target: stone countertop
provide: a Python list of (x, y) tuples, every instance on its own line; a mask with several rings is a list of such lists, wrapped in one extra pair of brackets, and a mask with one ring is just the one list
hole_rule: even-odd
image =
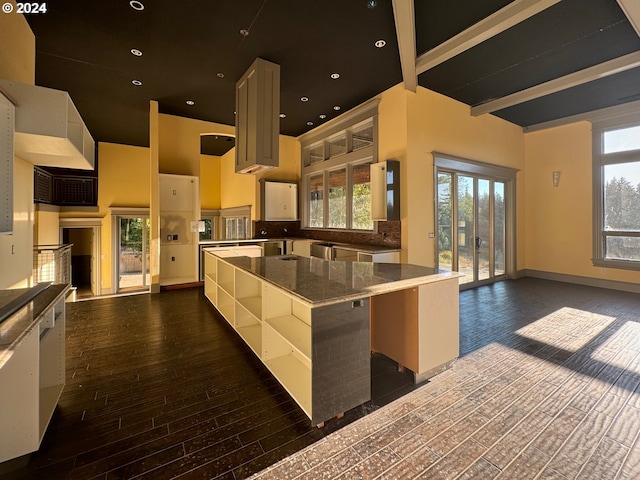
[(406, 289), (428, 283), (459, 277), (457, 272), (438, 272), (432, 268), (410, 264), (333, 261), (289, 255), (251, 258), (247, 257), (232, 257), (223, 259), (228, 263), (248, 272), (290, 293), (311, 306), (315, 307), (364, 298), (379, 294)]
[(251, 244), (262, 243), (267, 241), (270, 239), (262, 238), (258, 238), (256, 239), (249, 239), (227, 240), (205, 240), (199, 241), (199, 245), (204, 246), (228, 245), (245, 244), (243, 243)]
[[(21, 343), (39, 324), (45, 311), (66, 294), (71, 286), (67, 284), (54, 284), (45, 289), (34, 298), (27, 302), (7, 319), (0, 324), (0, 369), (4, 365)], [(0, 310), (29, 291), (29, 287), (24, 289), (4, 290), (0, 291)]]

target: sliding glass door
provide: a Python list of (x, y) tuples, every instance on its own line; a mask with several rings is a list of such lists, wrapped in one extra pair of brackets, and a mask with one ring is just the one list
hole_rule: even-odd
[(453, 171), (437, 168), (437, 267), (443, 270), (461, 272), (464, 276), (458, 281), (466, 287), (489, 283), (506, 276), (507, 272), (506, 263), (508, 237), (506, 196), (508, 180), (465, 172)]

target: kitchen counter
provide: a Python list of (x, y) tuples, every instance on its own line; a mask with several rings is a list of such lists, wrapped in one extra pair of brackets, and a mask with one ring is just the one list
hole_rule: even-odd
[(341, 261), (332, 261), (311, 257), (311, 258), (286, 255), (254, 258), (242, 257), (233, 257), (224, 259), (230, 264), (246, 271), (286, 291), (314, 307), (332, 304), (409, 288), (424, 284), (457, 277), (458, 273), (438, 272), (432, 268), (407, 264), (397, 264)]
[[(5, 321), (0, 324), (0, 369), (11, 356), (13, 351), (17, 350), (23, 341), (34, 329), (38, 328), (45, 310), (65, 296), (70, 287), (67, 283), (48, 286), (34, 298), (27, 302)], [(0, 312), (22, 296), (28, 294), (31, 289), (26, 288), (0, 291)]]
[(270, 239), (260, 238), (258, 239), (248, 239), (226, 240), (205, 240), (199, 241), (199, 245), (206, 246), (219, 246), (230, 245), (253, 244), (258, 244), (268, 241)]
[(6, 318), (0, 325), (0, 416), (0, 463), (28, 454), (38, 449), (57, 404), (65, 384), (65, 297), (70, 288), (69, 284), (40, 284), (30, 289), (0, 291), (0, 318)]

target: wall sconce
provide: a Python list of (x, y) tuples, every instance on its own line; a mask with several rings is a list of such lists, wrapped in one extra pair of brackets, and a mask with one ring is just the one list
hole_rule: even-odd
[(561, 172), (559, 171), (554, 171), (553, 174), (553, 186), (558, 188), (560, 179)]

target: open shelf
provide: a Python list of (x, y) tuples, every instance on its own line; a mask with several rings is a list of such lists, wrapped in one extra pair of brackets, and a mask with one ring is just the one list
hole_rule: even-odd
[(234, 286), (233, 282), (221, 282), (223, 283), (218, 283), (218, 286), (224, 290), (228, 295), (233, 296), (234, 294)]
[(216, 307), (226, 320), (234, 327), (235, 313), (235, 302), (233, 298), (222, 288), (218, 285), (217, 297), (218, 301)]
[(204, 256), (204, 270), (209, 277), (215, 282), (218, 280), (216, 275), (217, 269), (217, 260), (214, 255), (207, 252)]
[(234, 296), (235, 292), (234, 287), (234, 267), (228, 264), (223, 261), (217, 260), (217, 281), (218, 285), (222, 287), (229, 295)]
[(303, 355), (307, 361), (311, 362), (311, 328), (300, 319), (292, 315), (282, 316), (268, 319), (267, 322), (284, 340)]
[(39, 421), (39, 441), (41, 441), (55, 409), (64, 388), (64, 383), (43, 388), (40, 388)]
[(217, 285), (209, 275), (205, 275), (205, 280), (204, 291), (205, 295), (211, 302), (214, 306), (217, 302)]
[(262, 313), (262, 297), (246, 297), (244, 298), (237, 298), (238, 303), (239, 303), (249, 312), (258, 319), (261, 319)]
[(249, 311), (260, 320), (262, 317), (262, 282), (257, 278), (241, 270), (236, 269), (235, 274), (235, 298)]
[(255, 353), (260, 357), (262, 353), (262, 328), (260, 324), (254, 324), (246, 326), (237, 327), (237, 331), (240, 335)]
[(267, 367), (296, 401), (310, 418), (312, 417), (311, 392), (311, 374), (310, 369), (306, 366), (294, 355), (290, 354), (270, 359), (264, 362)]

